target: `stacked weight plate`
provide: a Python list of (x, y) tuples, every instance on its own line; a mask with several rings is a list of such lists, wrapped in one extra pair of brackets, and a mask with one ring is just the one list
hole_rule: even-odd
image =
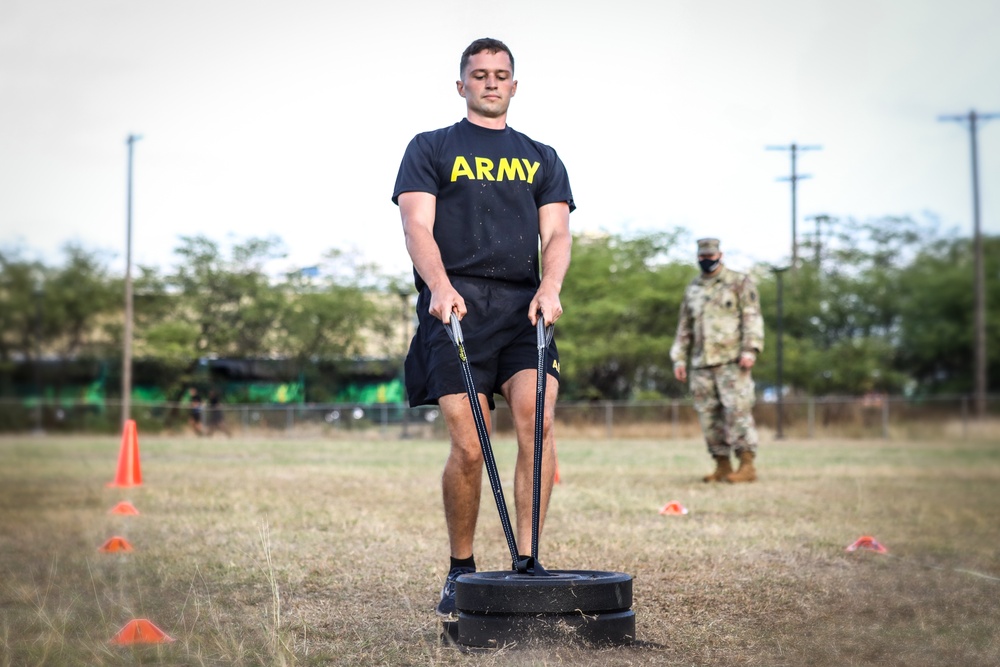
[(514, 571), (484, 572), (464, 575), (458, 578), (456, 588), (456, 602), (458, 610), (457, 642), (472, 647), (498, 647), (523, 642), (572, 641), (597, 645), (616, 645), (631, 644), (635, 637), (635, 615), (632, 609), (632, 577), (625, 573), (582, 570), (550, 570), (544, 575), (520, 573)]

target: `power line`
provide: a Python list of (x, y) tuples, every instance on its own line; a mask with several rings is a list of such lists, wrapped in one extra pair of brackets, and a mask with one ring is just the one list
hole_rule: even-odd
[(986, 413), (987, 370), (985, 317), (985, 283), (982, 239), (980, 217), (977, 135), (977, 122), (1000, 118), (1000, 113), (977, 114), (976, 110), (970, 110), (968, 114), (960, 115), (944, 115), (939, 117), (939, 121), (947, 121), (965, 123), (969, 127), (971, 152), (973, 208), (974, 248), (974, 386), (976, 413), (981, 419)]
[(787, 181), (791, 183), (792, 248), (791, 267), (796, 267), (798, 263), (797, 218), (797, 199), (796, 194), (798, 181), (810, 177), (809, 175), (801, 175), (797, 173), (797, 155), (798, 151), (815, 150), (821, 150), (822, 146), (808, 145), (803, 146), (792, 143), (787, 146), (767, 146), (765, 150), (785, 150), (790, 151), (791, 159), (791, 175), (787, 177), (778, 177), (778, 181)]

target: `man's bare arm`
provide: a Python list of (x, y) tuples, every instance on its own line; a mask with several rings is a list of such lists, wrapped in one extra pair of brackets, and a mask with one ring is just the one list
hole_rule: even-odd
[(539, 207), (539, 229), (541, 245), (541, 262), (542, 276), (541, 283), (529, 307), (529, 318), (533, 325), (537, 323), (536, 312), (541, 309), (546, 325), (552, 324), (560, 318), (563, 312), (560, 300), (560, 294), (563, 282), (570, 266), (572, 239), (569, 227), (570, 210), (567, 202), (556, 202)]
[(436, 207), (436, 196), (423, 192), (407, 192), (399, 195), (398, 201), (407, 250), (417, 272), (427, 285), (431, 292), (430, 314), (448, 324), (452, 312), (456, 312), (460, 320), (466, 314), (467, 309), (463, 298), (453, 287), (444, 267), (439, 248), (433, 235)]

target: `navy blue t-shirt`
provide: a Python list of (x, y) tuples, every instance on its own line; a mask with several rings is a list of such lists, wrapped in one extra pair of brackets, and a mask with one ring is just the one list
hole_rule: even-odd
[[(413, 191), (430, 193), (436, 197), (434, 236), (441, 253), (448, 275), (484, 278), (537, 287), (540, 281), (538, 208), (549, 203), (567, 202), (571, 211), (575, 209), (567, 172), (554, 149), (508, 127), (502, 130), (485, 129), (464, 119), (453, 126), (419, 134), (409, 143), (402, 160), (391, 199), (398, 205), (399, 194)], [(414, 271), (417, 290), (425, 287), (421, 277)]]

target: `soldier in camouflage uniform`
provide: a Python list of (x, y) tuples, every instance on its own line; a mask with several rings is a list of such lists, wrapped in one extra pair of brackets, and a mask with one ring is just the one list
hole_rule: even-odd
[[(709, 452), (716, 461), (716, 468), (703, 481), (751, 482), (757, 479), (754, 462), (758, 443), (758, 436), (752, 414), (755, 396), (751, 370), (763, 346), (763, 326), (757, 290), (750, 276), (729, 269), (722, 264), (719, 239), (707, 238), (698, 240), (698, 259), (702, 273), (688, 285), (682, 302), (676, 338), (670, 352), (676, 379), (684, 383), (690, 376), (690, 386)], [(730, 460), (731, 451), (735, 453), (740, 462), (739, 470), (734, 472)]]

